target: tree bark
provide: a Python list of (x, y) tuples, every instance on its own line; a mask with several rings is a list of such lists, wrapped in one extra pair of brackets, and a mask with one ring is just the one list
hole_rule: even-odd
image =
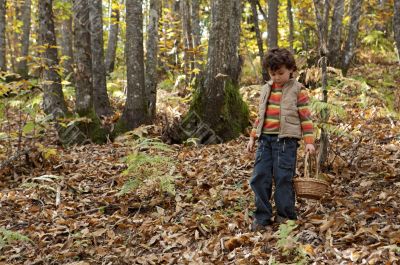
[(145, 95), (144, 59), (143, 42), (143, 27), (142, 0), (131, 0), (126, 2), (126, 36), (125, 51), (127, 71), (127, 96), (124, 110), (122, 115), (116, 126), (115, 131), (117, 134), (131, 130), (145, 123), (149, 120), (146, 106)]
[(27, 78), (28, 76), (28, 72), (27, 57), (29, 53), (29, 41), (30, 37), (31, 19), (31, 0), (25, 0), (22, 6), (21, 14), (21, 18), (19, 19), (23, 22), (22, 29), (22, 33), (20, 37), (21, 47), (21, 51), (20, 55), (21, 57), (17, 65), (17, 73), (22, 76), (20, 77)]
[(400, 0), (394, 0), (394, 7), (393, 24), (393, 28), (395, 41), (398, 55), (399, 65), (400, 63)]
[(195, 61), (194, 64), (194, 68), (196, 68), (200, 70), (204, 67), (199, 63), (202, 59), (203, 51), (202, 47), (200, 47), (201, 43), (201, 37), (200, 16), (200, 0), (192, 0), (191, 3), (191, 18), (193, 45), (194, 51), (193, 56), (194, 56), (193, 60)]
[[(257, 43), (258, 48), (258, 52), (260, 59), (260, 65), (262, 65), (262, 61), (264, 57), (264, 51), (262, 38), (259, 27), (258, 18), (257, 6), (256, 1), (258, 0), (250, 0), (251, 8), (252, 12), (253, 22), (255, 30)], [(268, 73), (266, 68), (262, 67), (262, 77), (263, 83), (269, 79)]]
[(267, 22), (268, 28), (268, 49), (278, 47), (278, 16), (279, 4), (279, 0), (269, 0), (268, 3), (268, 24)]
[(74, 4), (74, 44), (76, 67), (75, 79), (76, 83), (76, 110), (80, 116), (84, 116), (91, 112), (93, 108), (93, 93), (92, 72), (91, 45), (90, 34), (89, 7), (88, 0), (73, 0)]
[(5, 71), (7, 70), (6, 61), (6, 0), (0, 0), (0, 71)]
[(180, 9), (182, 25), (183, 39), (184, 49), (183, 54), (184, 68), (183, 66), (185, 77), (186, 85), (189, 85), (192, 75), (191, 71), (194, 67), (193, 62), (193, 42), (191, 24), (191, 20), (190, 5), (189, 1), (180, 1)]
[(362, 0), (352, 0), (351, 3), (350, 11), (351, 13), (351, 17), (349, 25), (349, 32), (344, 51), (342, 65), (342, 69), (343, 75), (346, 75), (350, 66), (351, 61), (354, 55), (356, 50), (357, 40), (359, 28), (359, 23), (361, 18), (362, 6)]
[(178, 125), (167, 131), (167, 136), (169, 136), (173, 142), (181, 142), (189, 138), (197, 138), (199, 142), (205, 144), (216, 143), (235, 138), (249, 125), (249, 115), (247, 105), (242, 99), (239, 92), (238, 79), (240, 71), (240, 61), (238, 53), (240, 34), (241, 13), (242, 9), (240, 0), (233, 0), (229, 1), (219, 0), (213, 0), (211, 3), (211, 22), (208, 51), (207, 66), (204, 77), (204, 83), (200, 81), (192, 101), (189, 112)]
[(60, 76), (58, 73), (57, 68), (59, 63), (57, 53), (57, 46), (55, 34), (53, 13), (52, 8), (52, 0), (39, 0), (39, 4), (38, 8), (39, 14), (39, 37), (40, 45), (45, 46), (44, 52), (41, 54), (44, 65), (42, 75), (43, 84), (42, 82), (43, 94), (43, 107), (46, 114), (52, 114), (54, 118), (62, 117), (67, 114), (67, 109), (62, 89)]
[(118, 39), (119, 26), (120, 14), (120, 9), (119, 0), (112, 0), (112, 6), (111, 17), (109, 35), (107, 49), (105, 62), (107, 75), (113, 72), (115, 67), (115, 61)]
[(198, 47), (201, 43), (201, 36), (200, 17), (200, 0), (192, 0), (191, 3), (191, 16), (192, 34), (194, 47)]
[(76, 98), (75, 108), (80, 117), (85, 117), (90, 119), (90, 122), (77, 122), (78, 135), (84, 135), (80, 137), (72, 140), (82, 143), (89, 139), (97, 143), (102, 143), (106, 141), (106, 132), (102, 129), (100, 121), (95, 111), (93, 103), (92, 63), (91, 44), (89, 5), (88, 0), (73, 0), (74, 28), (74, 45), (76, 69), (75, 76)]
[(329, 37), (328, 46), (328, 51), (329, 53), (328, 58), (329, 64), (336, 67), (340, 67), (340, 60), (341, 56), (339, 56), (341, 53), (341, 43), (342, 29), (343, 25), (342, 25), (344, 13), (344, 0), (336, 0), (334, 6), (332, 19), (331, 30)]
[(93, 86), (93, 96), (95, 111), (98, 116), (110, 116), (113, 112), (109, 100), (106, 87), (106, 75), (104, 57), (104, 44), (103, 37), (102, 0), (90, 0), (90, 20), (91, 40), (92, 62)]
[[(70, 80), (74, 80), (73, 73), (74, 72), (73, 65), (74, 62), (73, 57), (73, 43), (72, 20), (72, 16), (69, 14), (63, 14), (69, 17), (66, 18), (61, 21), (60, 43), (61, 47), (61, 54), (65, 57), (62, 61), (62, 66), (64, 70), (64, 75), (66, 76), (70, 75), (72, 76), (68, 79)], [(72, 1), (70, 0), (63, 0), (64, 4), (69, 3)]]
[[(394, 0), (394, 7), (393, 26), (394, 36), (396, 44), (398, 59), (400, 65), (400, 0)], [(400, 90), (398, 87), (395, 92), (395, 98), (394, 107), (396, 111), (400, 112)]]
[[(327, 83), (327, 34), (328, 28), (329, 6), (329, 0), (314, 0), (315, 12), (318, 31), (319, 43), (319, 48), (322, 64), (322, 78), (321, 82), (322, 84), (323, 102), (328, 102)], [(328, 149), (329, 143), (328, 134), (322, 127), (321, 132), (321, 138), (318, 155), (318, 167), (321, 168), (325, 163), (327, 159), (328, 153)], [(329, 118), (329, 112), (325, 109), (321, 111), (321, 123), (326, 123)]]
[(292, 4), (291, 0), (287, 0), (287, 14), (289, 22), (289, 45), (290, 49), (293, 53), (294, 50), (293, 48), (294, 36), (294, 23), (293, 19)]
[(148, 37), (147, 41), (146, 68), (146, 72), (145, 85), (147, 105), (147, 110), (151, 121), (155, 119), (156, 113), (156, 106), (157, 84), (158, 77), (157, 74), (157, 70), (158, 60), (157, 56), (158, 52), (158, 34), (159, 12), (161, 7), (159, 0), (150, 0), (149, 21), (147, 32)]

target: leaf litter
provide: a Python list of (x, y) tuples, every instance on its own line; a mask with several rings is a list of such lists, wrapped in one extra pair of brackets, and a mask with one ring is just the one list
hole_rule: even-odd
[[(131, 172), (129, 176), (123, 173), (128, 167), (123, 158), (132, 153), (132, 135), (119, 138), (116, 142), (103, 145), (92, 144), (64, 149), (54, 142), (45, 144), (57, 150), (57, 158), (40, 166), (32, 165), (11, 175), (9, 169), (2, 172), (0, 197), (1, 231), (12, 231), (30, 239), (10, 242), (0, 248), (0, 264), (202, 264), (295, 264), (300, 258), (310, 264), (398, 264), (400, 257), (400, 124), (399, 120), (385, 116), (383, 103), (371, 93), (372, 107), (362, 108), (359, 104), (356, 90), (353, 97), (332, 94), (333, 101), (342, 102), (347, 114), (345, 119), (332, 118), (331, 122), (336, 125), (347, 124), (346, 131), (351, 137), (344, 135), (331, 136), (328, 163), (330, 191), (321, 201), (298, 199), (296, 205), (300, 218), (288, 232), (276, 224), (264, 232), (249, 232), (254, 208), (253, 194), (248, 182), (252, 174), (254, 155), (245, 152), (248, 137), (244, 136), (223, 144), (204, 146), (170, 145), (170, 151), (143, 147), (139, 152), (151, 156), (166, 156), (174, 160), (174, 168), (159, 169), (173, 176), (174, 192), (166, 192), (154, 180), (146, 179), (134, 190), (121, 194), (121, 189), (128, 179), (142, 178), (147, 171), (139, 170)], [(257, 87), (242, 88), (243, 97), (249, 102), (252, 118), (256, 113)], [(140, 130), (140, 135), (151, 139), (160, 135), (161, 127), (151, 126)], [(298, 172), (302, 172), (303, 149), (299, 149)], [(280, 231), (287, 232), (286, 240), (280, 242)]]

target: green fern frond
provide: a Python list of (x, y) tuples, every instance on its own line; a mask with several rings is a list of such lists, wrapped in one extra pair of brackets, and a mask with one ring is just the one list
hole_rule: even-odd
[(311, 109), (313, 113), (321, 113), (321, 112), (326, 110), (329, 111), (329, 114), (332, 115), (342, 118), (346, 117), (346, 113), (345, 109), (341, 106), (336, 105), (331, 103), (322, 102), (318, 100), (314, 99), (312, 99), (311, 102)]
[(175, 182), (175, 176), (169, 175), (167, 176), (161, 176), (159, 177), (160, 183), (160, 187), (161, 191), (166, 192), (172, 195), (175, 195), (176, 192), (175, 187), (174, 180)]
[(138, 178), (134, 178), (136, 179), (130, 179), (126, 182), (124, 184), (121, 189), (117, 194), (117, 196), (121, 196), (129, 193), (137, 189), (143, 182), (143, 181)]
[(1, 233), (0, 240), (0, 249), (7, 245), (16, 241), (31, 242), (33, 241), (29, 238), (30, 237), (25, 236), (18, 232), (16, 232), (6, 229), (3, 227), (1, 227), (0, 230), (0, 235)]

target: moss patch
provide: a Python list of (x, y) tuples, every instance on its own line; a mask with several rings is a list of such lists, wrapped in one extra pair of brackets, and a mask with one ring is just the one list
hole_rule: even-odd
[[(203, 122), (210, 126), (211, 130), (224, 141), (233, 139), (239, 136), (249, 124), (249, 110), (247, 105), (243, 100), (239, 92), (239, 86), (234, 84), (229, 80), (225, 81), (224, 94), (224, 102), (220, 109), (220, 113), (215, 113), (215, 115), (222, 118), (214, 125), (209, 123), (208, 118), (204, 116), (204, 105), (202, 94), (199, 88), (195, 91), (191, 105), (188, 113), (183, 120), (200, 118), (201, 120), (190, 122), (192, 127), (195, 125), (201, 125), (198, 123)], [(188, 139), (187, 135), (181, 134), (182, 141)], [(193, 135), (192, 137), (200, 137), (197, 135)]]

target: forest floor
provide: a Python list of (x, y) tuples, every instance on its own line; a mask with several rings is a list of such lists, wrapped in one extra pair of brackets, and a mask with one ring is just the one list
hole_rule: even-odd
[[(382, 96), (381, 85), (389, 90), (396, 88), (396, 83), (385, 82), (384, 75), (393, 75), (398, 65), (359, 67), (353, 76), (361, 76), (366, 82), (348, 79), (329, 94), (330, 101), (343, 108), (346, 116), (331, 117), (331, 124), (337, 126), (340, 135), (331, 137), (327, 172), (331, 183), (329, 193), (320, 201), (298, 199), (296, 205), (300, 219), (294, 224), (274, 225), (266, 232), (251, 232), (249, 228), (252, 221), (251, 213), (254, 209), (254, 198), (248, 182), (253, 171), (254, 155), (245, 151), (248, 137), (243, 135), (237, 139), (226, 143), (208, 146), (184, 145), (169, 145), (170, 150), (149, 143), (144, 140), (159, 137), (162, 130), (161, 120), (155, 126), (142, 127), (112, 143), (101, 145), (91, 144), (66, 148), (57, 145), (56, 136), (51, 132), (38, 141), (47, 148), (29, 153), (29, 161), (20, 160), (0, 173), (0, 264), (239, 264), (400, 264), (400, 119), (389, 111), (388, 101)], [(256, 114), (259, 86), (242, 87), (242, 94), (249, 104), (252, 117)], [(301, 175), (303, 164), (303, 145), (298, 153), (298, 170)], [(159, 163), (148, 164), (145, 157), (157, 157)], [(185, 108), (181, 104), (169, 110), (175, 112)], [(158, 177), (144, 178), (154, 172), (162, 175)], [(143, 164), (133, 164), (139, 156)], [(168, 101), (160, 104), (165, 111)], [(317, 95), (321, 92), (313, 89), (312, 94)], [(129, 154), (133, 159), (123, 160)]]

